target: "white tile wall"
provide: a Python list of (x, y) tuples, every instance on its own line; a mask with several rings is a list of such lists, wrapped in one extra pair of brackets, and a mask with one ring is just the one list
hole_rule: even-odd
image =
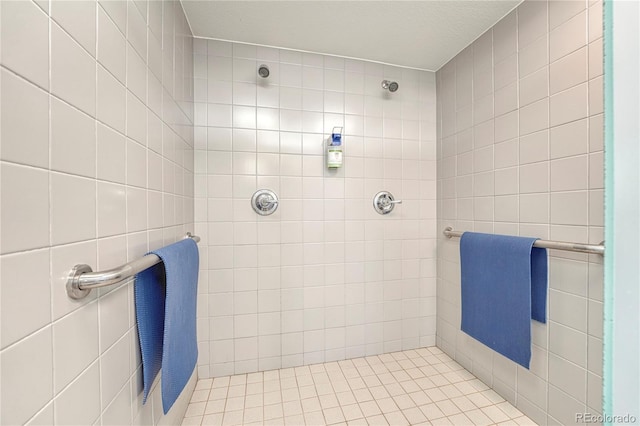
[[(198, 318), (201, 378), (318, 363), (435, 344), (435, 74), (333, 57), (196, 38), (194, 48), (195, 146), (195, 204), (196, 230), (203, 238)], [(344, 126), (345, 166), (336, 172), (325, 169), (324, 146), (333, 126)], [(274, 216), (258, 217), (248, 204), (252, 193), (259, 188), (273, 189), (282, 200)], [(370, 207), (374, 193), (387, 189), (404, 202), (389, 216), (381, 217)], [(398, 80), (401, 89), (392, 95), (380, 88), (383, 77)], [(272, 73), (266, 81), (257, 76), (257, 67), (265, 62)]]
[[(598, 1), (526, 1), (437, 72), (438, 108), (438, 231), (449, 225), (461, 231), (468, 230), (532, 236), (549, 239), (598, 243), (603, 239), (602, 160), (602, 3)], [(576, 412), (601, 413), (602, 352), (602, 260), (599, 256), (550, 251), (548, 325), (532, 322), (533, 340), (531, 370), (525, 370), (460, 332), (460, 283), (458, 241), (441, 239), (438, 246), (437, 345), (539, 424), (574, 424)]]
[(73, 265), (86, 262), (96, 270), (112, 268), (181, 237), (187, 231), (193, 231), (193, 40), (179, 1), (146, 2), (82, 1), (55, 1), (49, 2), (0, 2), (0, 46), (1, 125), (0, 170), (1, 180), (0, 317), (0, 378), (2, 387), (0, 424), (157, 424), (162, 417), (156, 390), (147, 406), (142, 406), (140, 363), (131, 285), (98, 291), (80, 302), (69, 300), (64, 289), (66, 275)]

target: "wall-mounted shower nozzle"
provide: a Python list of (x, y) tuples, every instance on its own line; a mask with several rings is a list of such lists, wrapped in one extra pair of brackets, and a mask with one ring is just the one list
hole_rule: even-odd
[(267, 65), (263, 64), (259, 66), (258, 71), (258, 75), (263, 78), (265, 78), (269, 77), (270, 73), (269, 67)]
[(388, 80), (383, 80), (381, 84), (382, 88), (391, 92), (394, 92), (398, 90), (399, 86), (397, 82)]

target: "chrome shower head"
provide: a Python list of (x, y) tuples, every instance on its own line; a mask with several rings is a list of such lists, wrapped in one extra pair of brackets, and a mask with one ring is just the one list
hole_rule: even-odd
[(381, 85), (383, 89), (388, 90), (391, 92), (394, 92), (398, 90), (399, 86), (397, 82), (388, 80), (383, 80)]
[(258, 71), (258, 75), (263, 78), (267, 78), (270, 74), (270, 71), (267, 65), (263, 64), (259, 66)]

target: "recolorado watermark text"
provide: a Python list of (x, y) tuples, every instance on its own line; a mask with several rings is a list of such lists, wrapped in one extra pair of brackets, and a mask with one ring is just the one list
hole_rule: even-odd
[(605, 423), (612, 424), (632, 424), (637, 422), (637, 418), (634, 416), (629, 414), (621, 415), (604, 415), (588, 413), (576, 413), (576, 423), (597, 423), (601, 424)]

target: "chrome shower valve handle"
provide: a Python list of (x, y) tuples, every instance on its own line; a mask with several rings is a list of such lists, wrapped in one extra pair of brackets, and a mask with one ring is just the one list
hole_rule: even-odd
[(251, 205), (254, 211), (260, 215), (264, 216), (273, 214), (276, 210), (279, 204), (278, 196), (272, 191), (267, 189), (262, 189), (255, 192), (251, 200)]
[(269, 209), (272, 205), (277, 204), (278, 204), (278, 201), (273, 199), (269, 195), (265, 194), (263, 194), (258, 197), (258, 201), (262, 209)]
[(388, 214), (392, 212), (396, 204), (402, 204), (402, 200), (395, 200), (393, 196), (390, 192), (386, 191), (381, 191), (374, 196), (373, 203), (374, 208), (379, 214), (384, 215)]

